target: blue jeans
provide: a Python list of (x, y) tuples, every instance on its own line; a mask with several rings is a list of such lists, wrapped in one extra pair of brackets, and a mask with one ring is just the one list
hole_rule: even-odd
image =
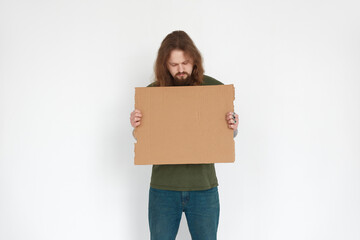
[(174, 191), (155, 189), (150, 187), (149, 198), (149, 221), (151, 240), (175, 240), (183, 211), (185, 213), (192, 240), (216, 240), (219, 217), (219, 196), (217, 186), (208, 190), (198, 191)]

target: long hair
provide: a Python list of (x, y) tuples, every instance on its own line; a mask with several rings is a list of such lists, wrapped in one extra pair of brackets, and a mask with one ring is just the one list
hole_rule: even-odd
[(173, 86), (173, 78), (168, 70), (167, 66), (167, 62), (170, 56), (171, 50), (182, 50), (187, 55), (192, 58), (193, 64), (193, 70), (191, 74), (191, 81), (190, 85), (201, 85), (203, 78), (204, 71), (202, 63), (202, 56), (190, 37), (183, 31), (174, 31), (166, 36), (162, 42), (160, 47), (158, 51), (158, 55), (156, 60), (154, 68), (155, 76), (155, 86)]

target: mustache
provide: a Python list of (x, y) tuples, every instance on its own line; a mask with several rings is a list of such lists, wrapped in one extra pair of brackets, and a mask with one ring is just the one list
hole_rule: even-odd
[(174, 76), (177, 76), (183, 74), (190, 75), (186, 72), (179, 72)]

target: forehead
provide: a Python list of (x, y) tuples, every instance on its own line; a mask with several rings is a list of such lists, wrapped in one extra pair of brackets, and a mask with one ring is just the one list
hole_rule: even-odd
[(178, 49), (174, 49), (176, 50), (172, 50), (169, 56), (168, 62), (174, 63), (181, 62), (188, 60), (192, 59), (191, 58), (190, 56), (183, 51)]

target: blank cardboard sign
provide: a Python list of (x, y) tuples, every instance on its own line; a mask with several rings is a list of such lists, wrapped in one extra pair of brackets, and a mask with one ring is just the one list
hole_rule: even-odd
[(153, 164), (157, 165), (162, 164), (186, 164), (217, 163), (234, 162), (235, 158), (234, 142), (233, 137), (233, 130), (228, 128), (225, 116), (227, 112), (233, 112), (234, 90), (234, 85), (215, 85), (210, 86), (159, 87), (143, 87), (135, 88), (135, 108), (141, 111), (143, 115), (140, 126), (136, 128), (134, 134), (137, 140), (135, 144), (135, 164), (140, 165)]

